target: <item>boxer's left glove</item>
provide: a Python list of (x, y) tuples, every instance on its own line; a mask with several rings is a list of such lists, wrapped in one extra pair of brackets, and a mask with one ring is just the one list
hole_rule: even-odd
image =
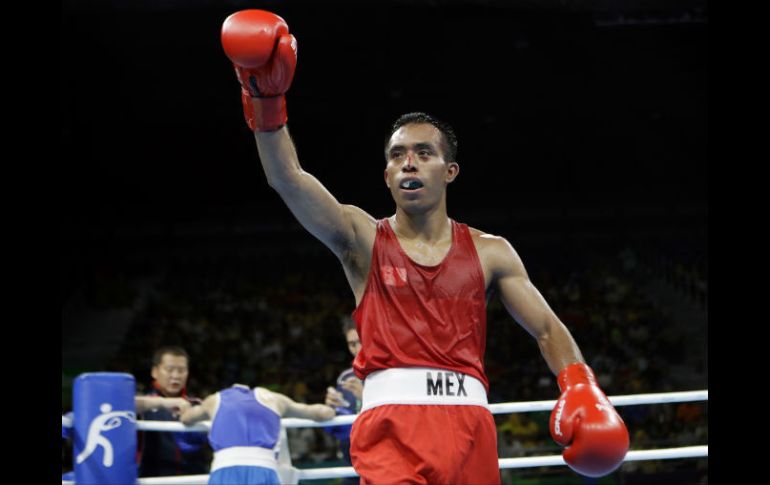
[(566, 448), (563, 453), (563, 457), (568, 466), (581, 475), (596, 477), (607, 475), (620, 466), (629, 447), (629, 434), (623, 421), (598, 385), (590, 367), (582, 363), (575, 363), (564, 368), (558, 375), (558, 384), (562, 392), (550, 417), (550, 432), (555, 441)]
[(285, 94), (291, 85), (296, 67), (297, 59), (297, 43), (293, 35), (289, 34), (288, 26), (282, 18), (264, 10), (249, 9), (237, 12), (226, 18), (222, 26), (221, 35), (221, 42), (226, 55), (233, 62), (237, 77), (241, 85), (241, 95), (245, 118), (251, 131), (274, 131), (283, 126), (287, 121)]

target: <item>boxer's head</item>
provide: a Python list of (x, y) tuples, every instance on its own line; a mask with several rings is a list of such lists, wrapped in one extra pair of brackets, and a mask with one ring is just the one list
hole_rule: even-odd
[(446, 186), (456, 178), (459, 172), (459, 166), (456, 161), (457, 140), (450, 126), (424, 113), (410, 113), (399, 118), (394, 124), (389, 138), (385, 145), (386, 167), (384, 173), (385, 181), (398, 207), (407, 212), (423, 212), (445, 202)]

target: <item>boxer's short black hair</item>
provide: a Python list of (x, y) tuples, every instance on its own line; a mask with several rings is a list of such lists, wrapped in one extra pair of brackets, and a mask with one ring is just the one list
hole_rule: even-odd
[(400, 116), (392, 125), (391, 130), (385, 143), (386, 151), (386, 160), (387, 158), (387, 147), (391, 137), (401, 127), (408, 124), (430, 124), (437, 128), (442, 134), (442, 139), (441, 148), (443, 152), (444, 158), (447, 162), (456, 162), (458, 143), (457, 138), (452, 127), (449, 124), (423, 112), (412, 112)]

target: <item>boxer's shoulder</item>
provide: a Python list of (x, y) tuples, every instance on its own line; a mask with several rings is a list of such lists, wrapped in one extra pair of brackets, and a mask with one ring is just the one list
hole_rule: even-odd
[(501, 236), (492, 234), (473, 228), (469, 228), (480, 262), (485, 273), (493, 274), (498, 274), (502, 271), (507, 271), (521, 266), (521, 261), (516, 251), (510, 242), (505, 238)]

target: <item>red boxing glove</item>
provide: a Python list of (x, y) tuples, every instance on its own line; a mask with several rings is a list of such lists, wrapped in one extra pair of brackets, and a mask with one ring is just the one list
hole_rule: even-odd
[(558, 374), (558, 383), (562, 393), (550, 417), (550, 432), (555, 441), (566, 448), (563, 453), (563, 458), (570, 468), (582, 475), (590, 477), (600, 477), (610, 473), (620, 466), (629, 448), (629, 434), (623, 421), (598, 385), (592, 370), (585, 363), (574, 363), (565, 368)]
[(297, 62), (297, 43), (293, 35), (289, 34), (288, 26), (282, 18), (264, 10), (249, 9), (237, 12), (226, 18), (222, 26), (221, 35), (221, 42), (226, 55), (233, 62), (238, 79), (241, 85), (242, 102), (247, 123), (252, 131), (270, 131), (277, 130), (287, 122), (285, 95), (292, 82)]

